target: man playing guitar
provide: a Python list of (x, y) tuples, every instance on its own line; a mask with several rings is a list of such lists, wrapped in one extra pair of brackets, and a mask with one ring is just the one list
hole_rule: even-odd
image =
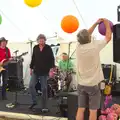
[[(7, 46), (8, 39), (7, 41), (4, 37), (1, 37), (0, 40), (0, 65), (4, 63), (6, 61), (10, 60), (11, 58), (11, 54), (9, 48), (5, 47)], [(6, 100), (7, 99), (6, 96), (6, 89), (7, 85), (8, 75), (7, 66), (4, 66), (5, 70), (4, 70), (0, 72), (0, 78), (2, 75), (2, 100)]]

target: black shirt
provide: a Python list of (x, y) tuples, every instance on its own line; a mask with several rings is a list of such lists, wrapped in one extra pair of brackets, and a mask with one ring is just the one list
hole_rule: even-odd
[(39, 45), (35, 45), (33, 49), (33, 53), (31, 62), (30, 67), (30, 68), (34, 70), (34, 74), (35, 73), (40, 76), (41, 75), (48, 75), (50, 69), (54, 67), (55, 66), (55, 62), (54, 57), (52, 50), (50, 46), (46, 44), (43, 49), (44, 50), (40, 51)]

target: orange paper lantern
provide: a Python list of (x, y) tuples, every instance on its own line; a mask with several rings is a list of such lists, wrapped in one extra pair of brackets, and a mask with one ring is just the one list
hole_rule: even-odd
[(79, 27), (79, 23), (78, 19), (74, 16), (70, 15), (68, 15), (64, 17), (61, 22), (61, 28), (62, 28), (64, 32), (71, 33), (75, 32), (78, 28)]

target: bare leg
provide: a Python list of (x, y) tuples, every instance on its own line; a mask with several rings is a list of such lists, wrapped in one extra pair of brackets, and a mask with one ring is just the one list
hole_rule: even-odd
[(76, 120), (84, 120), (84, 114), (85, 108), (78, 108), (76, 118)]
[(97, 110), (91, 110), (90, 108), (90, 113), (89, 120), (97, 120)]

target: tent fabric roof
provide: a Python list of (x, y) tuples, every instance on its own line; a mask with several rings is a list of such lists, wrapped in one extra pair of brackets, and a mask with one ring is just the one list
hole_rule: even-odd
[[(108, 18), (110, 20), (114, 23), (118, 22), (117, 21), (117, 7), (119, 4), (119, 0), (114, 1), (102, 0), (96, 1), (98, 0), (43, 0), (42, 4), (38, 7), (34, 8), (31, 8), (24, 4), (24, 0), (0, 0), (0, 14), (2, 15), (3, 21), (1, 25), (0, 26), (0, 30), (1, 32), (0, 37), (4, 36), (8, 39), (15, 42), (24, 41), (30, 39), (35, 40), (38, 34), (43, 33), (47, 35), (45, 36), (53, 36), (55, 32), (57, 32), (59, 36), (65, 39), (66, 40), (71, 40), (75, 39), (77, 31), (76, 32), (72, 34), (68, 34), (63, 32), (60, 26), (61, 19), (66, 15), (70, 14), (76, 16), (80, 22), (80, 26), (78, 30), (82, 29), (83, 28), (89, 27), (100, 17)], [(95, 34), (95, 35), (99, 37), (98, 31), (96, 29)]]

